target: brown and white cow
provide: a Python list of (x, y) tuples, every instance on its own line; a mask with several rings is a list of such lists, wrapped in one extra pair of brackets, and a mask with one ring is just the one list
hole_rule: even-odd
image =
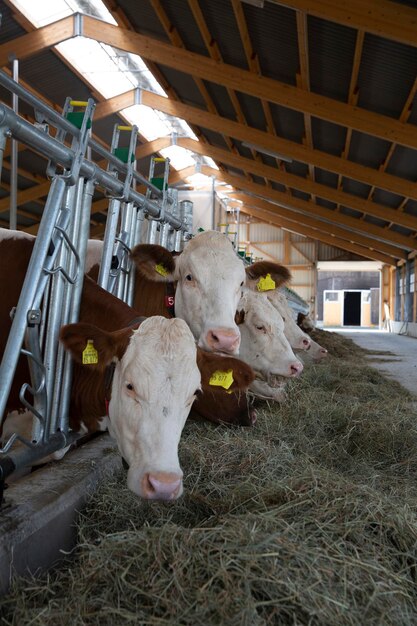
[[(279, 264), (270, 262), (263, 262), (263, 275), (259, 278), (260, 267), (256, 268), (256, 273), (250, 278), (250, 285), (252, 289), (256, 291), (260, 282), (268, 275), (272, 278), (266, 286), (264, 293), (267, 295), (268, 299), (282, 317), (284, 322), (284, 333), (289, 342), (292, 349), (296, 351), (299, 356), (308, 360), (311, 359), (315, 362), (319, 362), (323, 358), (327, 356), (327, 350), (314, 341), (295, 321), (293, 312), (284, 293), (278, 289), (288, 282), (290, 278), (290, 274), (287, 268)], [(306, 320), (312, 321), (306, 315), (299, 314), (298, 319)], [(245, 270), (251, 274), (251, 266)]]
[[(73, 430), (93, 432), (108, 426), (129, 466), (128, 485), (135, 493), (145, 498), (176, 499), (182, 492), (182, 473), (178, 459), (178, 444), (181, 432), (197, 391), (210, 385), (211, 378), (218, 371), (233, 370), (233, 380), (229, 389), (234, 392), (249, 385), (254, 375), (248, 366), (229, 356), (197, 354), (194, 337), (184, 321), (179, 319), (166, 319), (158, 316), (147, 319), (137, 328), (131, 328), (137, 312), (86, 277), (84, 282), (79, 323), (65, 326), (61, 329), (61, 340), (74, 357), (74, 373), (71, 396), (70, 425)], [(3, 352), (11, 324), (9, 312), (17, 303), (32, 249), (34, 240), (7, 231), (0, 244), (3, 271), (0, 275), (2, 298), (0, 309), (0, 352)], [(18, 393), (22, 383), (28, 379), (27, 362), (20, 358), (7, 405), (8, 412), (21, 409)], [(97, 353), (96, 363), (82, 365), (82, 354), (89, 340)], [(115, 362), (114, 373), (110, 387), (105, 383), (108, 364)], [(106, 398), (109, 402), (106, 418)]]
[[(230, 334), (211, 332), (207, 341), (201, 341), (204, 348), (212, 352), (235, 353), (240, 343), (240, 332), (230, 311), (236, 306), (241, 294), (241, 286), (245, 279), (244, 265), (234, 252), (230, 241), (222, 234), (216, 231), (205, 231), (190, 241), (181, 254), (172, 253), (165, 248), (155, 244), (139, 244), (132, 251), (131, 256), (136, 268), (133, 306), (138, 313), (145, 316), (156, 315), (172, 317), (174, 307), (168, 306), (168, 300), (175, 298), (175, 315), (181, 314), (193, 331), (196, 340), (202, 340), (198, 329), (207, 326), (208, 320), (212, 318), (214, 329), (222, 328), (227, 322)], [(256, 414), (249, 399), (242, 393), (227, 393), (213, 387), (204, 388), (193, 406), (192, 417), (201, 417), (212, 422), (248, 426), (255, 422)], [(86, 263), (86, 272), (96, 280), (104, 242), (89, 241)]]
[[(156, 283), (162, 283), (163, 290), (166, 283), (175, 282), (175, 315), (187, 322), (199, 346), (209, 351), (237, 354), (239, 350), (240, 334), (234, 319), (237, 306), (245, 280), (245, 272), (242, 260), (238, 258), (229, 239), (225, 235), (215, 231), (204, 231), (188, 242), (181, 254), (175, 256), (160, 245), (140, 244), (134, 248), (131, 255), (141, 277)], [(134, 307), (146, 315), (142, 310), (153, 311), (164, 301), (157, 292), (153, 294), (156, 300), (144, 302), (141, 291), (147, 287), (139, 278), (136, 285)]]

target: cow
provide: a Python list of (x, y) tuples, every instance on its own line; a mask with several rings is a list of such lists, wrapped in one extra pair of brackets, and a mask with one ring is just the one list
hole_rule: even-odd
[(300, 375), (303, 369), (302, 363), (296, 358), (284, 333), (284, 320), (280, 314), (269, 301), (266, 294), (256, 293), (250, 290), (246, 290), (238, 303), (238, 307), (235, 319), (240, 329), (242, 339), (241, 341), (240, 358), (251, 366), (255, 371), (265, 378), (271, 376), (295, 377)]
[[(287, 268), (279, 264), (268, 262), (264, 262), (264, 277), (269, 275), (272, 281), (267, 285), (264, 293), (267, 295), (268, 299), (282, 317), (284, 322), (284, 333), (292, 349), (296, 351), (301, 358), (318, 362), (327, 356), (328, 352), (303, 331), (299, 324), (295, 322), (293, 312), (284, 293), (280, 289), (284, 284), (288, 282), (290, 275)], [(256, 291), (258, 287), (259, 281), (255, 275), (250, 282), (251, 288)], [(304, 315), (299, 314), (298, 319), (304, 322), (312, 324), (311, 319)], [(250, 274), (251, 270), (251, 266), (245, 270)]]
[[(108, 428), (129, 468), (127, 480), (129, 488), (144, 499), (177, 499), (182, 493), (182, 473), (178, 458), (178, 443), (186, 419), (196, 395), (202, 389), (212, 387), (212, 377), (224, 372), (232, 373), (227, 390), (234, 392), (247, 388), (253, 378), (253, 374), (248, 366), (227, 355), (207, 354), (203, 351), (197, 351), (193, 335), (183, 320), (154, 316), (139, 323), (137, 311), (99, 287), (92, 279), (85, 277), (82, 295), (79, 323), (64, 326), (60, 333), (60, 340), (75, 359), (69, 416), (71, 429), (78, 432), (94, 432)], [(17, 304), (33, 245), (33, 239), (7, 231), (0, 240), (0, 250), (3, 271), (1, 275), (2, 299), (0, 309), (0, 351), (3, 352), (11, 325), (9, 311)], [(7, 411), (21, 410), (18, 394), (22, 383), (29, 378), (26, 359), (20, 358), (7, 403)], [(88, 364), (83, 364), (83, 354), (89, 346), (94, 353)], [(220, 387), (218, 393), (225, 393), (226, 389)]]
[[(175, 283), (175, 315), (187, 322), (200, 347), (209, 351), (237, 354), (240, 346), (240, 333), (234, 319), (237, 306), (245, 280), (244, 262), (235, 254), (231, 241), (224, 235), (216, 231), (205, 231), (197, 235), (188, 242), (181, 254), (176, 256), (161, 246), (149, 244), (139, 244), (132, 250), (131, 257), (137, 268), (134, 308), (144, 315), (154, 314), (158, 311), (164, 314), (160, 307), (164, 305), (165, 290), (167, 283)], [(153, 285), (150, 290), (147, 286), (150, 280)], [(156, 283), (161, 283), (159, 291), (156, 287)], [(144, 298), (142, 291), (147, 292)]]

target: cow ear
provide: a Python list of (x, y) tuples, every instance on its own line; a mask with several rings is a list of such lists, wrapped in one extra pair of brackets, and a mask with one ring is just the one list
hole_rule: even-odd
[(67, 325), (62, 327), (60, 333), (60, 339), (66, 350), (70, 352), (75, 361), (87, 367), (93, 367), (99, 370), (103, 370), (114, 358), (121, 359), (128, 345), (132, 332), (132, 328), (126, 328), (113, 332), (106, 332), (91, 324), (83, 323), (76, 323)]
[(130, 255), (132, 260), (136, 266), (138, 272), (145, 278), (154, 282), (172, 282), (175, 280), (174, 276), (176, 264), (175, 257), (172, 253), (165, 248), (159, 245), (149, 244), (140, 244), (133, 248)]
[(284, 266), (280, 264), (267, 261), (259, 261), (245, 268), (246, 274), (246, 286), (255, 291), (269, 291), (278, 288), (291, 280), (291, 272)]
[(197, 364), (200, 370), (201, 376), (201, 382), (203, 390), (220, 390), (229, 391), (246, 390), (254, 379), (255, 374), (251, 367), (239, 359), (207, 352), (197, 348)]
[(245, 312), (243, 308), (242, 310), (238, 311), (236, 311), (235, 316), (235, 324), (238, 325), (238, 326), (243, 324), (245, 319)]

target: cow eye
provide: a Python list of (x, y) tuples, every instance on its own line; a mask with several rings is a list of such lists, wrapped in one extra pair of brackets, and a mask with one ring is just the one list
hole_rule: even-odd
[(256, 326), (256, 329), (261, 331), (265, 331), (265, 326), (261, 325), (262, 326)]
[(126, 387), (129, 391), (133, 391), (134, 389), (133, 385), (130, 383), (128, 383), (127, 382)]
[(191, 281), (193, 280), (191, 279), (193, 279), (191, 274), (187, 274), (189, 275), (186, 275), (186, 280)]
[(242, 281), (240, 285), (241, 288), (244, 284), (244, 281)]

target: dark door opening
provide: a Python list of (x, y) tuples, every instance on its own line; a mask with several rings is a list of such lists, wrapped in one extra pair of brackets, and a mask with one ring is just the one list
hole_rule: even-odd
[(343, 325), (348, 326), (360, 326), (361, 322), (361, 291), (344, 291), (344, 304)]

